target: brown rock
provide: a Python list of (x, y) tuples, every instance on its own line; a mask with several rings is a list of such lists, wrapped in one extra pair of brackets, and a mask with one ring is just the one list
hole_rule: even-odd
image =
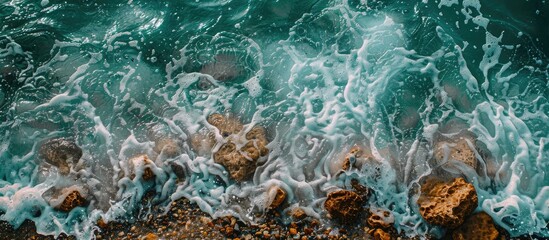
[(389, 240), (391, 239), (391, 235), (383, 230), (381, 229), (376, 229), (370, 232), (370, 233), (373, 237), (374, 240)]
[(51, 139), (42, 144), (39, 150), (39, 156), (46, 162), (58, 168), (60, 173), (65, 175), (70, 172), (70, 167), (77, 163), (83, 155), (82, 149), (72, 141), (67, 139), (61, 138), (57, 138), (55, 139)]
[[(208, 118), (208, 122), (219, 130), (222, 135), (228, 141), (222, 145), (218, 151), (214, 153), (214, 161), (219, 164), (223, 165), (227, 170), (232, 179), (239, 181), (243, 181), (249, 178), (255, 171), (256, 167), (256, 163), (259, 158), (268, 154), (268, 149), (266, 148), (267, 142), (263, 128), (258, 126), (253, 127), (246, 135), (246, 140), (236, 134), (243, 130), (242, 124), (232, 117), (225, 117), (220, 114), (213, 114)], [(239, 150), (237, 145), (244, 145)]]
[(291, 228), (290, 227), (289, 232), (291, 235), (296, 235), (297, 233), (297, 229), (295, 228)]
[(77, 207), (86, 205), (86, 198), (82, 197), (79, 191), (72, 191), (72, 192), (68, 194), (60, 205), (56, 207), (58, 209), (62, 211), (68, 212)]
[(457, 140), (448, 142), (444, 141), (438, 142), (435, 146), (435, 157), (436, 161), (440, 163), (444, 160), (445, 155), (448, 154), (448, 160), (453, 159), (464, 163), (469, 166), (473, 168), (477, 168), (477, 159), (474, 150), (468, 145), (467, 140), (469, 138), (461, 137)]
[(476, 240), (474, 239), (483, 240), (490, 240), (505, 239), (499, 232), (496, 228), (494, 223), (492, 219), (489, 215), (484, 212), (479, 212), (469, 217), (463, 224), (453, 231), (452, 235), (452, 239), (457, 240)]
[(221, 146), (221, 147), (214, 155), (214, 161), (219, 164), (223, 165), (227, 170), (231, 178), (237, 181), (243, 181), (247, 179), (255, 172), (256, 166), (255, 161), (250, 161), (236, 149), (236, 144), (229, 142)]
[(153, 179), (155, 175), (151, 168), (154, 164), (149, 158), (147, 155), (141, 155), (134, 157), (129, 160), (129, 164), (131, 168), (131, 174), (130, 179), (134, 180), (135, 176), (135, 172), (137, 168), (139, 168), (143, 167), (143, 172), (142, 179), (146, 181)]
[(367, 220), (369, 226), (373, 228), (381, 228), (386, 229), (390, 227), (394, 223), (394, 219), (391, 217), (391, 213), (387, 211), (370, 211), (370, 214)]
[(221, 114), (216, 113), (211, 115), (210, 115), (207, 120), (210, 124), (216, 127), (220, 132), (221, 136), (226, 137), (230, 136), (232, 134), (236, 134), (240, 132), (243, 128), (243, 126), (238, 119), (235, 118), (231, 116), (226, 117)]
[(269, 208), (271, 209), (275, 209), (277, 208), (285, 201), (286, 197), (286, 193), (283, 189), (279, 187), (275, 187), (276, 194)]
[(306, 216), (307, 218), (307, 216), (304, 210), (298, 207), (296, 208), (294, 208), (291, 212), (292, 217), (297, 220), (301, 220), (305, 218)]
[(466, 216), (472, 213), (477, 206), (478, 202), (477, 194), (473, 185), (468, 183), (462, 178), (456, 178), (454, 181), (449, 183), (439, 182), (433, 179), (429, 179), (421, 188), (421, 194), (417, 202), (420, 208), (420, 212), (422, 216), (428, 223), (441, 226), (453, 228), (457, 227), (463, 223)]
[(340, 190), (333, 192), (329, 193), (327, 199), (324, 204), (325, 208), (332, 217), (337, 220), (344, 223), (349, 223), (357, 219), (359, 215), (363, 212), (363, 205), (362, 207), (363, 199), (356, 193), (351, 191), (345, 190)]
[(158, 238), (159, 237), (155, 234), (153, 233), (149, 233), (146, 235), (141, 239), (146, 240), (157, 240)]

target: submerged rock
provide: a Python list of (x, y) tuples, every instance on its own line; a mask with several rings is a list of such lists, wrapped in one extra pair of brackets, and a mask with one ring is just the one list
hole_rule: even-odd
[(359, 217), (364, 210), (362, 204), (363, 206), (363, 199), (356, 193), (352, 191), (344, 190), (339, 190), (334, 192), (329, 193), (324, 205), (325, 208), (332, 218), (343, 223), (351, 223)]
[(227, 170), (231, 178), (237, 181), (243, 181), (249, 178), (255, 172), (257, 161), (260, 157), (266, 156), (268, 154), (268, 150), (266, 146), (268, 142), (266, 138), (264, 128), (255, 125), (250, 131), (246, 133), (245, 138), (242, 137), (243, 125), (236, 119), (232, 117), (226, 117), (220, 114), (212, 114), (208, 119), (209, 123), (217, 128), (226, 141), (213, 156), (215, 162), (224, 166)]
[(239, 61), (235, 56), (223, 54), (219, 54), (214, 57), (214, 60), (204, 65), (200, 71), (200, 73), (207, 74), (211, 76), (215, 79), (219, 81), (230, 81), (235, 79), (242, 75), (244, 72), (243, 68), (239, 65)]
[(158, 138), (153, 142), (155, 142), (154, 151), (160, 154), (161, 153), (165, 154), (168, 157), (175, 157), (181, 154), (182, 153), (181, 142), (173, 138), (165, 137), (160, 137), (162, 138)]
[[(251, 151), (248, 155), (252, 158), (250, 160), (240, 151), (234, 143), (229, 142), (221, 146), (221, 147), (214, 155), (214, 161), (219, 164), (223, 165), (227, 170), (231, 178), (237, 181), (243, 181), (250, 177), (255, 171), (256, 167), (256, 161), (259, 156), (256, 151)], [(253, 148), (248, 149), (253, 150)]]
[(355, 145), (350, 150), (346, 150), (341, 154), (334, 158), (330, 163), (329, 170), (332, 175), (336, 175), (342, 171), (347, 171), (351, 169), (351, 168), (355, 168), (359, 169), (367, 163), (375, 162), (375, 159), (371, 152), (371, 150), (367, 147)]
[(455, 178), (451, 183), (439, 182), (433, 179), (429, 179), (421, 188), (421, 194), (417, 202), (422, 216), (428, 223), (451, 228), (457, 227), (463, 223), (466, 217), (476, 209), (478, 202), (477, 194), (473, 185), (467, 182), (462, 178)]
[(216, 113), (211, 115), (210, 115), (207, 120), (209, 124), (213, 125), (215, 127), (219, 130), (221, 135), (225, 138), (230, 136), (232, 134), (238, 134), (241, 130), (242, 132), (243, 126), (241, 122), (237, 119), (231, 116), (225, 116), (221, 114)]
[(58, 168), (60, 173), (64, 175), (70, 173), (70, 168), (76, 164), (79, 161), (83, 154), (81, 148), (72, 141), (64, 138), (58, 138), (54, 139), (51, 139), (42, 144), (39, 150), (39, 155), (41, 159), (50, 164)]
[(477, 167), (477, 159), (474, 150), (468, 145), (468, 141), (473, 141), (466, 137), (460, 137), (459, 139), (451, 141), (440, 141), (435, 144), (434, 155), (437, 162), (442, 163), (447, 155), (448, 160), (455, 160), (463, 163), (469, 166), (474, 169)]
[(478, 239), (489, 240), (506, 239), (498, 230), (495, 225), (493, 220), (487, 213), (483, 212), (479, 212), (469, 217), (463, 224), (453, 231), (451, 235), (453, 240), (459, 240)]

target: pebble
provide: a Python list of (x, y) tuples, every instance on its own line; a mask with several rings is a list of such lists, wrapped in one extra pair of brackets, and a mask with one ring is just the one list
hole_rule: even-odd
[(118, 233), (119, 238), (120, 237), (123, 237), (125, 234), (126, 233), (122, 231)]
[(291, 235), (296, 235), (297, 233), (297, 229), (295, 228), (291, 228), (290, 227), (289, 232)]

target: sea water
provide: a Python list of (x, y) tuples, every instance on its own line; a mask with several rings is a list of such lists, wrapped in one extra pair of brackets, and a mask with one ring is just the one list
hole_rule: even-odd
[[(427, 224), (420, 216), (416, 202), (420, 180), (427, 176), (444, 172), (464, 177), (475, 186), (479, 197), (478, 211), (484, 211), (513, 236), (536, 233), (548, 237), (549, 207), (549, 2), (542, 0), (503, 1), (499, 0), (424, 0), (420, 1), (322, 0), (311, 1), (271, 0), (169, 0), (163, 1), (107, 0), (0, 0), (0, 218), (17, 227), (26, 219), (33, 220), (39, 233), (56, 236), (63, 232), (84, 239), (92, 238), (97, 219), (129, 221), (135, 216), (145, 216), (147, 207), (141, 200), (147, 191), (155, 193), (149, 204), (167, 205), (184, 196), (213, 216), (233, 215), (247, 222), (259, 222), (267, 208), (271, 185), (279, 186), (288, 193), (287, 203), (304, 209), (309, 215), (324, 219), (323, 201), (330, 190), (350, 187), (350, 179), (357, 179), (375, 192), (366, 207), (388, 209), (393, 213), (396, 229), (410, 236), (430, 234), (441, 237), (443, 229)], [(211, 154), (201, 154), (191, 147), (190, 137), (210, 126), (206, 120), (213, 113), (231, 113), (248, 126), (261, 125), (267, 129), (269, 156), (260, 161), (252, 179), (242, 182), (232, 180), (224, 168), (213, 161)], [(477, 172), (458, 164), (454, 168), (433, 163), (433, 145), (439, 135), (451, 137), (464, 131), (475, 137), (479, 167)], [(39, 158), (39, 150), (44, 141), (56, 138), (71, 139), (83, 150), (79, 165), (67, 176)], [(351, 169), (342, 174), (334, 174), (334, 159), (355, 145), (368, 146), (380, 165)], [(80, 186), (91, 204), (62, 213), (52, 207), (51, 189)], [(128, 177), (131, 157), (145, 153), (153, 160), (154, 183)], [(154, 151), (154, 134), (168, 135), (181, 141), (182, 152), (173, 157)], [(182, 167), (185, 176), (181, 180), (171, 167), (174, 163)]]

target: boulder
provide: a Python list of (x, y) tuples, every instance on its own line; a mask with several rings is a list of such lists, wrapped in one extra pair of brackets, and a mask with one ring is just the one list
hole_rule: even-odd
[(325, 202), (324, 205), (325, 208), (332, 218), (343, 223), (351, 223), (355, 220), (361, 215), (364, 210), (362, 204), (363, 206), (363, 199), (356, 193), (352, 191), (344, 190), (340, 190), (329, 193)]
[(39, 150), (39, 157), (48, 163), (58, 168), (60, 173), (66, 175), (70, 173), (70, 168), (78, 163), (83, 154), (82, 149), (74, 142), (70, 140), (63, 138), (54, 138), (56, 139), (51, 139), (42, 144)]
[(436, 179), (429, 179), (421, 186), (421, 194), (417, 202), (419, 206), (420, 213), (422, 216), (428, 223), (445, 227), (453, 228), (457, 227), (463, 223), (466, 217), (470, 214), (477, 208), (478, 200), (475, 188), (472, 184), (468, 183), (462, 178), (457, 178), (448, 183), (435, 180)]

